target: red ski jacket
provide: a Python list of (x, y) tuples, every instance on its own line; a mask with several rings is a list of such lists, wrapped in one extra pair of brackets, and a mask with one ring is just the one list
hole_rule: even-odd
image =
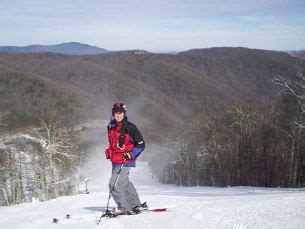
[[(123, 163), (126, 166), (130, 166), (135, 167), (135, 162), (137, 158), (144, 149), (145, 145), (143, 138), (141, 134), (135, 125), (127, 121), (127, 117), (126, 116), (122, 123), (118, 123), (113, 120), (109, 123), (108, 128), (108, 140), (109, 144), (108, 149), (105, 150), (105, 154), (106, 158), (111, 160), (114, 165), (118, 165)], [(133, 160), (124, 161), (123, 158), (123, 152), (130, 152)]]

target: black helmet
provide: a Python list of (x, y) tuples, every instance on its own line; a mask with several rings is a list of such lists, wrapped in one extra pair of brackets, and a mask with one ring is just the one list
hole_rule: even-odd
[(126, 105), (122, 103), (119, 101), (118, 101), (113, 105), (112, 110), (112, 114), (114, 117), (114, 113), (117, 112), (124, 112), (125, 115), (126, 113)]

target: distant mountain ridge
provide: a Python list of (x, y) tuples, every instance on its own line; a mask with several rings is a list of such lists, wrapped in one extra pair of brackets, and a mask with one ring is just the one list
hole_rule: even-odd
[(73, 55), (92, 55), (106, 53), (110, 52), (110, 51), (96, 46), (92, 46), (87, 44), (83, 44), (78, 42), (67, 42), (69, 43), (65, 43), (53, 45), (31, 45), (22, 47), (14, 46), (0, 46), (0, 51), (2, 51), (12, 53), (38, 53), (49, 52), (62, 54)]

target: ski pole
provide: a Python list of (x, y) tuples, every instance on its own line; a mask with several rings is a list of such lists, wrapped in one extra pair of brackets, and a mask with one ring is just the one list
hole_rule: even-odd
[(114, 190), (118, 180), (118, 178), (122, 169), (123, 165), (123, 162), (120, 166), (120, 168), (117, 176), (116, 177), (113, 187), (109, 192), (109, 194), (107, 204), (105, 213), (101, 215), (98, 221), (98, 224), (101, 220), (101, 218), (105, 215), (109, 214), (109, 210), (107, 209), (109, 209), (109, 205), (111, 197), (112, 194), (111, 194), (113, 190)]

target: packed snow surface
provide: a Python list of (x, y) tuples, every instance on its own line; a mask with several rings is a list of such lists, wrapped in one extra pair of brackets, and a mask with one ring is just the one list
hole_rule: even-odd
[[(138, 228), (145, 229), (163, 229), (205, 228), (210, 229), (215, 228), (288, 228), (305, 228), (305, 189), (279, 188), (237, 187), (182, 187), (160, 184), (149, 171), (147, 163), (138, 161), (137, 168), (131, 169), (130, 178), (137, 188), (142, 202), (146, 201), (150, 207), (169, 207), (170, 211), (166, 212), (143, 213), (138, 215), (126, 216), (110, 219), (105, 219), (97, 226), (94, 219), (100, 216), (106, 205), (108, 196), (108, 182), (112, 168), (107, 163), (99, 172), (91, 173), (89, 178), (88, 187), (90, 194), (80, 194), (73, 196), (63, 196), (49, 201), (29, 203), (6, 207), (0, 207), (0, 228), (44, 229), (51, 228), (87, 228), (132, 229)], [(51, 222), (53, 218), (58, 218), (60, 223), (56, 224)], [(64, 219), (67, 214), (71, 214), (71, 220)], [(110, 206), (114, 208), (115, 204), (111, 199)]]

